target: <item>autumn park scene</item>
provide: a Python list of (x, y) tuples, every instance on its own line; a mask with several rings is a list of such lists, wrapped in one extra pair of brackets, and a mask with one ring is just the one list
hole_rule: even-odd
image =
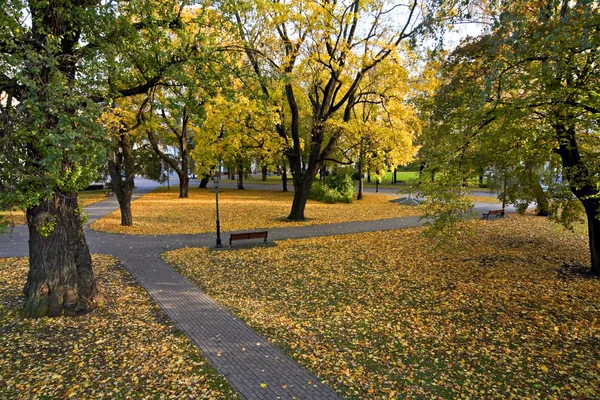
[(112, 0), (1, 0), (0, 15), (0, 399), (600, 399), (600, 4), (594, 0)]

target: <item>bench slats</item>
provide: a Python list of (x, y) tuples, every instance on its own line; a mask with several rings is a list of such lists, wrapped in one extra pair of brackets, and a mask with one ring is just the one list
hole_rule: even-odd
[(231, 233), (229, 243), (230, 247), (232, 245), (232, 241), (237, 240), (246, 240), (260, 238), (264, 238), (264, 243), (267, 243), (268, 231), (260, 231), (256, 232), (251, 232), (235, 233)]

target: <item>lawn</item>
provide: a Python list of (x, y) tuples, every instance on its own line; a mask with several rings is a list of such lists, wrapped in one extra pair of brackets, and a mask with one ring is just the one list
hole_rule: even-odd
[[(393, 198), (385, 195), (367, 194), (362, 201), (355, 201), (351, 204), (329, 204), (311, 201), (307, 204), (305, 214), (307, 221), (293, 223), (285, 220), (291, 208), (293, 193), (253, 190), (224, 189), (219, 192), (219, 203), (221, 227), (222, 231), (233, 231), (264, 228), (284, 227), (368, 220), (419, 215), (420, 209), (390, 202)], [(188, 234), (215, 231), (215, 194), (213, 190), (190, 188), (188, 199), (179, 199), (177, 188), (168, 189), (163, 187), (132, 202), (133, 227), (121, 227), (120, 211), (116, 211), (95, 222), (91, 225), (93, 229), (124, 234)]]
[[(78, 199), (78, 204), (83, 207), (96, 203), (106, 198), (103, 190), (91, 190), (89, 191), (85, 191), (79, 192)], [(26, 220), (24, 211), (18, 210), (11, 211), (0, 211), (0, 216), (4, 216), (8, 220), (9, 224), (13, 225), (18, 225), (26, 223)]]
[(171, 322), (149, 296), (113, 258), (106, 256), (94, 256), (94, 267), (101, 288), (108, 300), (106, 306), (78, 318), (58, 318), (24, 319), (19, 315), (23, 300), (22, 291), (27, 272), (27, 258), (0, 258), (0, 382), (0, 399), (46, 399), (185, 398), (233, 399), (237, 398), (224, 379), (213, 370), (196, 347)]
[(600, 398), (600, 305), (600, 279), (585, 275), (589, 258), (585, 238), (565, 231), (544, 218), (512, 215), (501, 221), (471, 221), (475, 234), (464, 239), (458, 249), (433, 249), (427, 240), (419, 235), (422, 228), (278, 242), (276, 247), (215, 251), (204, 249), (182, 249), (166, 253), (165, 259), (221, 303), (349, 399), (432, 398), (452, 399), (457, 398)]

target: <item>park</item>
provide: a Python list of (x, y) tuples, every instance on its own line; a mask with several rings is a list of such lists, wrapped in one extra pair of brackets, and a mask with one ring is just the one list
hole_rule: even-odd
[(587, 0), (484, 1), (408, 0), (163, 2), (134, 0), (109, 2), (8, 0), (0, 16), (0, 382), (1, 399), (108, 398), (309, 399), (599, 398), (600, 368), (600, 99), (600, 7)]

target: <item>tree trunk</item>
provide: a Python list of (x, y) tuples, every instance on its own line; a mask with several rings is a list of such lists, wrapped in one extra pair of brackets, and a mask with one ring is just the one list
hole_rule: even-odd
[(283, 187), (283, 191), (286, 192), (288, 191), (287, 182), (287, 172), (284, 168), (282, 175), (281, 173), (281, 183)]
[(426, 166), (426, 163), (424, 162), (420, 162), (419, 167), (419, 179), (418, 177), (419, 182), (418, 182), (420, 186), (421, 183), (423, 172)]
[(178, 174), (179, 179), (180, 183), (179, 198), (188, 198), (189, 182), (189, 178), (186, 172), (182, 174)]
[(267, 181), (267, 178), (268, 170), (267, 166), (262, 166), (262, 181)]
[(27, 220), (29, 231), (29, 272), (23, 291), (25, 297), (24, 316), (29, 317), (72, 315), (84, 313), (103, 303), (104, 298), (98, 290), (92, 268), (92, 262), (77, 205), (77, 193), (56, 193), (52, 199), (27, 210)]
[[(120, 151), (113, 153), (112, 158), (108, 162), (108, 168), (111, 179), (113, 191), (118, 200), (121, 214), (121, 226), (132, 226), (132, 220), (131, 201), (134, 184), (134, 169), (133, 146), (132, 142), (127, 134), (121, 134), (119, 141)], [(125, 179), (120, 175), (125, 172)]]
[(294, 182), (295, 191), (294, 194), (292, 206), (288, 219), (294, 221), (301, 221), (305, 219), (305, 214), (304, 214), (306, 203), (308, 199), (308, 195), (312, 181), (312, 178), (310, 183), (305, 180), (302, 183), (301, 187), (296, 187), (296, 182)]
[[(554, 127), (556, 131), (556, 135), (559, 140), (559, 147), (555, 150), (561, 157), (564, 172), (568, 181), (572, 192), (582, 203), (586, 212), (588, 227), (588, 231), (591, 267), (591, 272), (595, 274), (600, 274), (600, 220), (597, 219), (600, 213), (600, 200), (596, 197), (600, 194), (598, 190), (592, 175), (582, 159), (578, 149), (578, 144), (576, 140), (576, 132), (573, 124), (569, 125), (563, 122), (557, 122)], [(568, 116), (563, 120), (570, 121), (574, 121), (574, 116)]]
[(371, 183), (371, 176), (370, 171), (367, 171), (367, 182), (370, 183)]
[(358, 183), (359, 181), (358, 189), (357, 200), (362, 200), (363, 198), (363, 185), (364, 187), (363, 181), (362, 164), (363, 166), (362, 160), (359, 160), (358, 165)]
[(588, 232), (591, 266), (591, 271), (593, 274), (600, 275), (600, 221), (599, 217), (600, 211), (600, 200), (596, 199), (587, 199), (582, 201), (586, 214), (588, 226)]
[(244, 188), (244, 167), (242, 163), (238, 164), (238, 175), (237, 188), (243, 190)]
[(543, 189), (539, 181), (536, 178), (535, 182), (532, 182), (532, 191), (536, 200), (537, 206), (537, 216), (550, 216), (550, 205), (548, 195)]

